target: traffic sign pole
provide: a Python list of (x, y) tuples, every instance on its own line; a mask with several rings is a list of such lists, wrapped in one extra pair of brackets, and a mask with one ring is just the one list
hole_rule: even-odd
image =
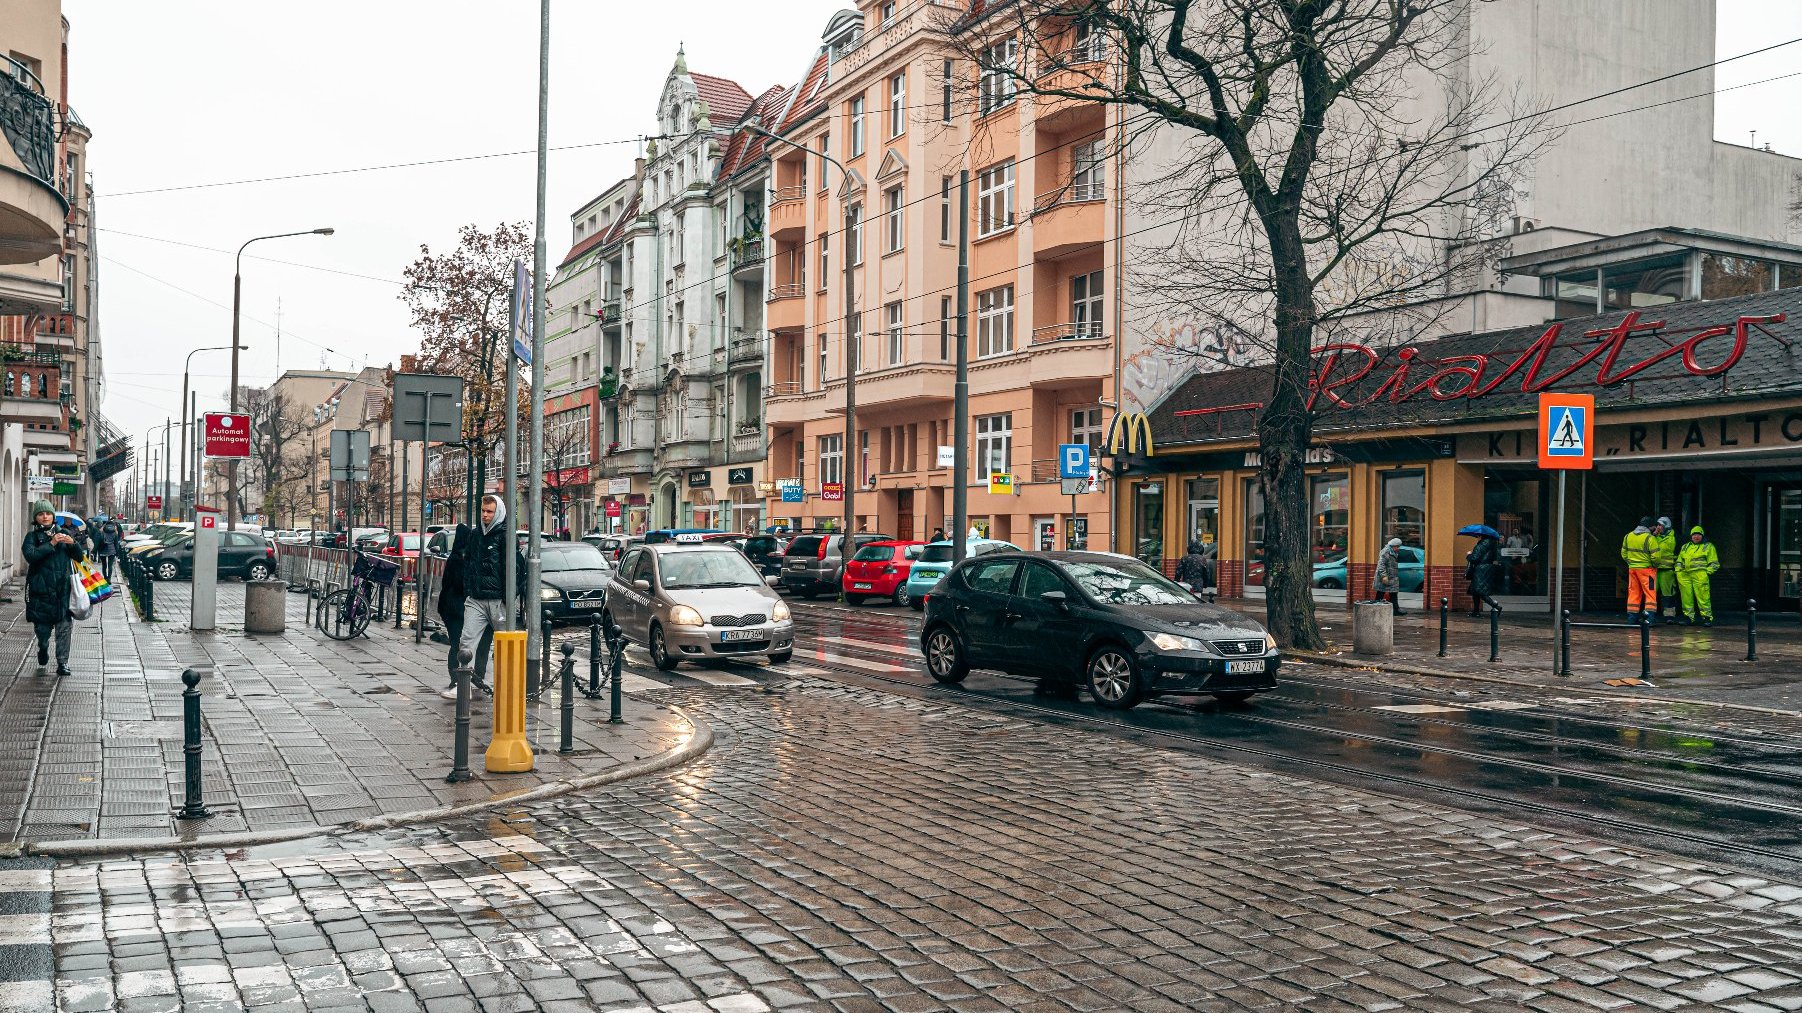
[(1553, 673), (1562, 673), (1559, 656), (1560, 624), (1563, 613), (1562, 576), (1566, 530), (1567, 477), (1570, 470), (1591, 470), (1593, 465), (1595, 401), (1592, 395), (1542, 393), (1539, 397), (1538, 430), (1538, 462), (1541, 469), (1558, 471), (1557, 529), (1553, 570), (1552, 649)]

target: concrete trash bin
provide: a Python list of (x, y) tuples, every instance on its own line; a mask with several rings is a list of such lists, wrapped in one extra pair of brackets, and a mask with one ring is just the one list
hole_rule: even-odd
[(245, 585), (245, 630), (251, 634), (279, 634), (285, 632), (285, 611), (287, 592), (285, 581), (277, 579), (256, 581), (247, 581)]
[(1388, 602), (1355, 602), (1353, 612), (1354, 653), (1369, 656), (1385, 656), (1393, 653), (1393, 610)]

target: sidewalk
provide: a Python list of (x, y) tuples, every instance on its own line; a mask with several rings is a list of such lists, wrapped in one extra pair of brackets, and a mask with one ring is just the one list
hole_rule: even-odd
[[(1547, 612), (1502, 612), (1497, 663), (1489, 663), (1489, 620), (1453, 611), (1447, 624), (1447, 657), (1438, 657), (1439, 611), (1409, 611), (1395, 620), (1394, 654), (1382, 658), (1353, 655), (1351, 611), (1332, 604), (1317, 611), (1332, 657), (1381, 670), (1412, 675), (1445, 675), (1503, 680), (1560, 690), (1607, 691), (1802, 713), (1802, 624), (1792, 614), (1759, 614), (1756, 662), (1748, 663), (1744, 613), (1722, 614), (1713, 628), (1658, 625), (1651, 630), (1651, 686), (1609, 686), (1604, 680), (1640, 677), (1639, 631), (1635, 629), (1572, 629), (1570, 677), (1557, 676), (1554, 669), (1555, 622)], [(1263, 621), (1266, 608), (1261, 600), (1223, 599), (1218, 603)], [(1624, 613), (1572, 616), (1575, 622), (1627, 623)]]
[[(32, 628), (23, 617), (23, 586), (11, 585), (0, 596), (0, 663), (0, 840), (27, 842), (207, 836), (315, 827), (471, 803), (607, 771), (668, 753), (689, 741), (696, 729), (676, 711), (631, 700), (622, 725), (608, 725), (605, 704), (577, 697), (573, 755), (557, 755), (558, 701), (554, 690), (527, 713), (537, 769), (523, 774), (487, 774), (481, 767), (492, 715), (486, 697), (474, 699), (470, 735), (472, 781), (451, 785), (442, 780), (451, 767), (454, 703), (438, 697), (447, 682), (443, 645), (414, 643), (410, 631), (372, 627), (364, 639), (336, 642), (305, 624), (305, 597), (290, 593), (286, 634), (256, 638), (227, 630), (196, 634), (186, 628), (189, 586), (173, 582), (156, 585), (157, 624), (143, 623), (122, 593), (77, 625), (70, 677), (37, 668)], [(183, 793), (182, 670), (189, 667), (212, 669), (202, 681), (204, 791), (211, 819), (178, 823), (172, 819)], [(219, 614), (241, 626), (244, 585), (221, 582)]]

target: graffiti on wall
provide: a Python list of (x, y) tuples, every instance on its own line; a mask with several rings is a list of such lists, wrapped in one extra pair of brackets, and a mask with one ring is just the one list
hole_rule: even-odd
[(1133, 340), (1125, 351), (1122, 366), (1123, 410), (1144, 411), (1191, 376), (1199, 373), (1254, 364), (1260, 358), (1261, 348), (1248, 333), (1231, 326), (1171, 316), (1159, 316)]

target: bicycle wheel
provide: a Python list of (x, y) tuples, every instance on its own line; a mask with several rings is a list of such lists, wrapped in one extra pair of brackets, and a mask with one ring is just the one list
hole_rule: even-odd
[(355, 594), (348, 588), (335, 591), (328, 595), (322, 607), (322, 628), (328, 637), (338, 640), (348, 640), (365, 633), (371, 618), (371, 608), (365, 597)]

